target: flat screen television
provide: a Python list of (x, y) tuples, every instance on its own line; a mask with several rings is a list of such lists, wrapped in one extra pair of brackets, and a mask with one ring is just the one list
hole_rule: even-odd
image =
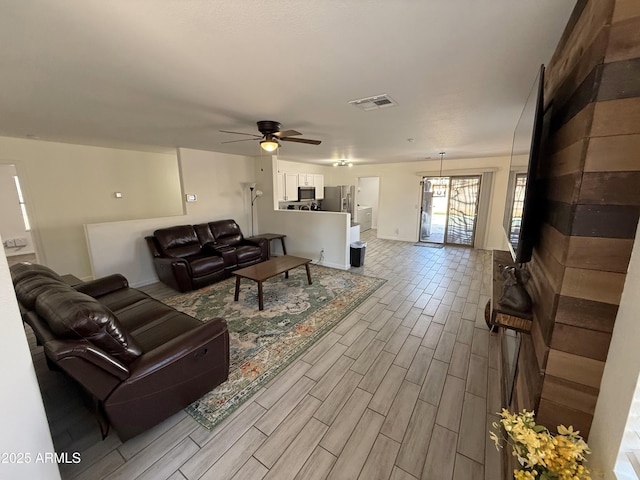
[(519, 263), (525, 263), (531, 260), (533, 249), (539, 235), (540, 223), (539, 215), (541, 199), (536, 198), (539, 194), (540, 190), (537, 174), (543, 136), (544, 100), (543, 95), (544, 73), (544, 65), (541, 65), (527, 98), (522, 112), (515, 128), (511, 152), (511, 161), (508, 191), (503, 226), (514, 262)]

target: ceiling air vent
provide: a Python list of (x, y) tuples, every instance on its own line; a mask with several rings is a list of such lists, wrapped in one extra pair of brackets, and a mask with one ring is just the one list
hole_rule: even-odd
[(390, 97), (386, 94), (381, 94), (374, 96), (360, 99), (349, 101), (349, 103), (360, 109), (364, 111), (368, 111), (377, 109), (386, 108), (397, 105), (397, 102)]

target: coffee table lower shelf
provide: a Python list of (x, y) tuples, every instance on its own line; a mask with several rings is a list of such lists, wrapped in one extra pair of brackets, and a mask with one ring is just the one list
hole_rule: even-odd
[(263, 282), (279, 274), (284, 273), (287, 279), (289, 270), (305, 265), (308, 283), (310, 286), (312, 282), (309, 266), (311, 259), (286, 255), (280, 257), (276, 257), (266, 261), (247, 267), (232, 272), (236, 277), (234, 301), (239, 301), (239, 294), (241, 278), (246, 278), (257, 282), (258, 286), (258, 300), (259, 310), (264, 310), (263, 291)]

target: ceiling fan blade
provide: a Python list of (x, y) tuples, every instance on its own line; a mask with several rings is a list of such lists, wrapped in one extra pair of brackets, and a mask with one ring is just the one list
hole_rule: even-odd
[[(262, 138), (262, 136), (260, 135), (253, 134), (240, 132), (228, 131), (223, 130), (219, 130), (219, 132), (223, 133), (227, 133), (243, 135), (252, 136), (258, 138)], [(224, 142), (222, 143), (226, 143), (228, 142)]]
[(301, 138), (300, 138), (281, 137), (280, 140), (290, 142), (302, 143), (316, 145), (322, 144), (320, 140), (316, 140)]
[(262, 139), (262, 137), (257, 138), (243, 139), (230, 141), (220, 142), (223, 144), (240, 142), (247, 141), (257, 141)]
[(282, 131), (274, 133), (273, 135), (280, 138), (285, 137), (300, 135), (301, 135), (301, 133), (294, 130), (285, 130), (287, 131)]

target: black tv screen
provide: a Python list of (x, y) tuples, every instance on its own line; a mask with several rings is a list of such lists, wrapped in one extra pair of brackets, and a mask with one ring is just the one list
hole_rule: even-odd
[(520, 263), (525, 263), (531, 260), (533, 249), (539, 234), (539, 218), (537, 212), (540, 206), (535, 194), (539, 191), (537, 174), (543, 131), (544, 101), (543, 96), (544, 66), (542, 64), (534, 81), (520, 117), (515, 127), (511, 152), (511, 160), (510, 175), (503, 227), (508, 240), (509, 249), (515, 262)]

